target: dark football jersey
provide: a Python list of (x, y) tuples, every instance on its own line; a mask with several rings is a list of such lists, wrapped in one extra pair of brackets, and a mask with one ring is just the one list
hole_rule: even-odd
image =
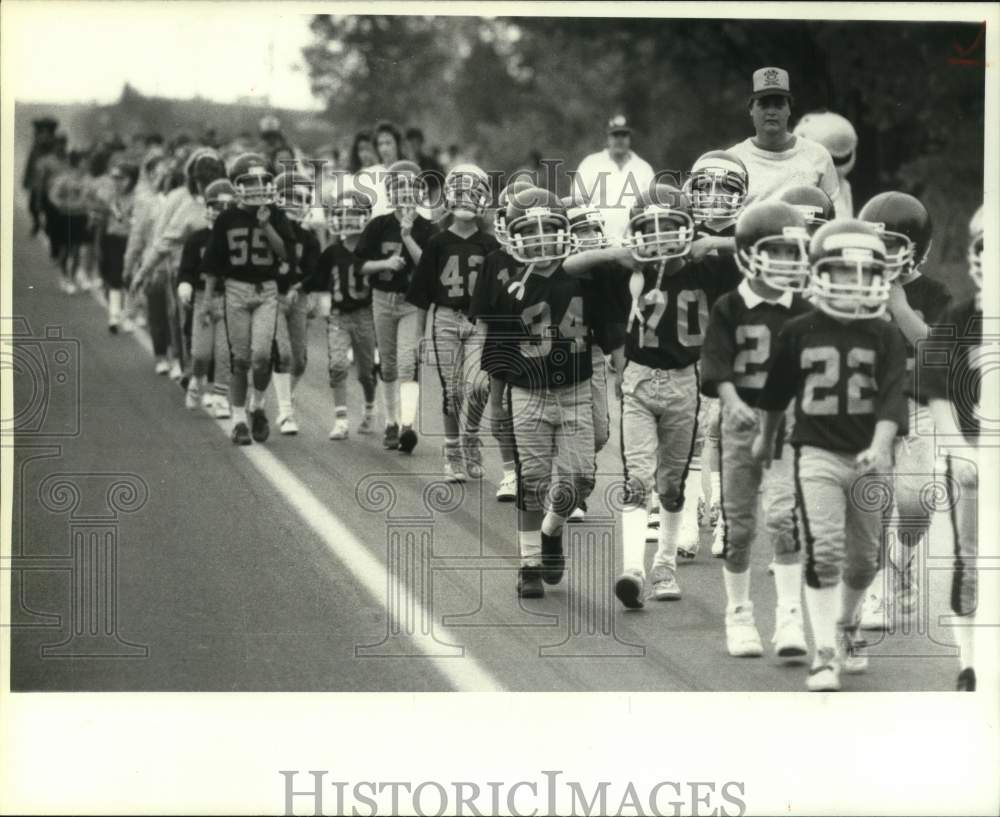
[(741, 400), (754, 407), (766, 380), (778, 333), (787, 321), (810, 310), (808, 302), (797, 294), (793, 295), (789, 308), (774, 302), (762, 301), (749, 308), (740, 287), (721, 296), (712, 308), (704, 344), (701, 353), (701, 391), (708, 397), (718, 397), (718, 383), (729, 382), (734, 385)]
[(706, 237), (725, 237), (730, 238), (735, 236), (735, 228), (736, 220), (734, 219), (717, 226), (713, 226), (706, 223), (697, 223), (695, 226), (695, 239)]
[[(921, 275), (903, 286), (908, 304), (926, 324), (932, 327), (951, 305), (951, 296), (945, 286), (939, 282), (924, 275)], [(914, 385), (915, 347), (904, 337), (907, 353), (907, 370), (909, 374), (905, 386), (906, 396), (915, 397)], [(886, 315), (891, 321), (891, 317), (887, 311)]]
[(294, 262), (289, 263), (286, 274), (279, 276), (279, 292), (286, 293), (290, 287), (298, 283), (302, 283), (314, 274), (320, 253), (320, 247), (318, 239), (314, 233), (293, 221), (290, 224), (294, 237), (293, 256)]
[[(483, 290), (475, 306), (476, 318), (495, 325), (497, 346), (503, 356), (502, 377), (512, 385), (534, 390), (561, 387), (588, 380), (592, 376), (591, 353), (592, 328), (601, 320), (600, 307), (590, 276), (568, 276), (560, 263), (553, 271), (544, 276), (534, 272), (524, 280), (525, 288), (523, 299), (518, 299), (510, 291), (511, 283), (502, 284), (494, 269), (489, 269), (495, 281), (488, 294)], [(522, 269), (513, 269), (511, 281), (519, 280)]]
[[(195, 290), (203, 290), (205, 285), (203, 270), (203, 257), (211, 235), (211, 229), (206, 227), (196, 231), (188, 236), (183, 245), (178, 273), (178, 283), (187, 281)], [(215, 292), (219, 293), (224, 292), (224, 283), (221, 278), (216, 280)]]
[(331, 293), (331, 307), (342, 312), (352, 312), (363, 307), (370, 307), (372, 300), (372, 292), (370, 284), (370, 276), (362, 275), (360, 269), (363, 262), (340, 242), (329, 245), (322, 253), (317, 262), (315, 274), (304, 281), (303, 288), (307, 291), (323, 291)]
[[(495, 314), (494, 304), (498, 303), (500, 290), (505, 289), (514, 280), (523, 274), (523, 268), (505, 251), (498, 249), (486, 256), (481, 273), (477, 276), (470, 300), (469, 316), (486, 323), (486, 331), (481, 356), (481, 368), (492, 376), (505, 378), (509, 361), (505, 350), (511, 347), (504, 344), (504, 337), (514, 335), (519, 326), (513, 316), (506, 319), (508, 331), (504, 331), (504, 317)], [(514, 344), (514, 355), (519, 355)]]
[[(708, 324), (710, 309), (719, 296), (736, 287), (743, 278), (731, 256), (706, 256), (702, 261), (685, 263), (676, 273), (660, 275), (659, 265), (649, 264), (643, 269), (644, 285), (640, 305), (644, 321), (635, 320), (627, 335), (626, 354), (629, 360), (652, 368), (675, 369), (687, 367), (698, 360)], [(626, 293), (631, 272), (623, 271)]]
[(468, 313), (472, 293), (486, 256), (500, 247), (496, 239), (479, 230), (464, 239), (448, 229), (437, 233), (430, 238), (411, 279), (406, 300), (422, 309), (427, 309), (432, 305), (443, 306)]
[[(256, 208), (230, 207), (216, 217), (204, 257), (204, 269), (207, 274), (253, 283), (278, 279), (283, 265), (271, 247), (264, 230), (257, 221)], [(289, 258), (294, 250), (295, 239), (289, 221), (283, 211), (275, 205), (270, 205), (271, 224), (284, 241)]]
[(623, 276), (619, 266), (602, 264), (592, 270), (593, 285), (596, 296), (602, 305), (603, 318), (594, 328), (594, 340), (605, 354), (609, 354), (625, 345), (627, 332), (627, 321), (630, 308), (630, 295), (627, 284), (627, 278)]
[(972, 298), (954, 306), (937, 321), (943, 335), (921, 345), (917, 383), (920, 400), (942, 399), (951, 401), (959, 428), (968, 442), (975, 444), (980, 436), (980, 400), (983, 368), (991, 365), (982, 340), (983, 324), (980, 293)]
[(892, 324), (878, 319), (841, 322), (816, 308), (786, 322), (779, 334), (769, 372), (757, 403), (764, 410), (784, 410), (791, 399), (796, 398), (796, 418), (791, 443), (810, 445), (833, 451), (860, 452), (871, 444), (877, 420), (892, 420), (904, 431), (908, 424), (908, 408), (904, 392), (905, 370), (905, 345), (901, 332)]
[[(355, 253), (362, 261), (386, 259), (400, 253), (406, 262), (403, 268), (398, 271), (387, 270), (371, 275), (371, 285), (373, 289), (397, 293), (406, 293), (415, 264), (402, 239), (400, 222), (394, 213), (387, 213), (371, 219), (361, 235)], [(412, 227), (411, 235), (421, 249), (425, 249), (430, 238), (435, 232), (434, 224), (417, 214)]]

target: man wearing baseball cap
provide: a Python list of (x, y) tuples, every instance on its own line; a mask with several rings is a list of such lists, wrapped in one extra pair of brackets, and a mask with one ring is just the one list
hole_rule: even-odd
[(573, 178), (573, 197), (578, 201), (589, 204), (599, 209), (604, 218), (606, 234), (614, 241), (623, 235), (628, 219), (629, 210), (636, 196), (645, 191), (653, 180), (654, 174), (652, 167), (631, 150), (631, 129), (625, 116), (619, 114), (611, 117), (606, 126), (606, 148), (585, 157), (581, 162)]
[(832, 198), (836, 199), (839, 187), (839, 179), (830, 154), (823, 145), (789, 132), (788, 124), (791, 113), (792, 98), (788, 72), (779, 67), (763, 67), (753, 73), (752, 92), (748, 102), (748, 111), (755, 128), (755, 135), (727, 149), (743, 161), (749, 173), (749, 187), (747, 203), (772, 197), (786, 186), (803, 184), (818, 186)]

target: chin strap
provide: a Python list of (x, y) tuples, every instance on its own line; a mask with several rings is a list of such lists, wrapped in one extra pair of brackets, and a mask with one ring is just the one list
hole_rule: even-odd
[(513, 295), (516, 300), (520, 301), (524, 300), (525, 286), (527, 280), (533, 271), (535, 264), (529, 263), (520, 279), (511, 282), (508, 288), (508, 293)]

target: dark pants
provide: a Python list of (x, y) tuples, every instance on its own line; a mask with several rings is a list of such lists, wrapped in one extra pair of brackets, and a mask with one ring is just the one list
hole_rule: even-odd
[(101, 255), (100, 274), (105, 286), (109, 289), (121, 289), (123, 285), (124, 256), (128, 237), (120, 235), (106, 234), (101, 237)]

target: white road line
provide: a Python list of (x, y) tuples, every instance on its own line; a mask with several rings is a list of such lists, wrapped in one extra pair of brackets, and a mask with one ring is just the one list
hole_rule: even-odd
[[(403, 623), (389, 608), (386, 597), (388, 591), (387, 568), (364, 546), (344, 523), (324, 505), (308, 487), (261, 444), (241, 447), (248, 460), (258, 472), (287, 502), (374, 599), (378, 600), (396, 628)], [(407, 636), (447, 679), (457, 691), (503, 691), (503, 685), (467, 651), (460, 657), (444, 657), (435, 654), (443, 643), (458, 644), (462, 642), (441, 626), (435, 626), (432, 633), (416, 632)], [(419, 610), (419, 619), (432, 621), (431, 613), (404, 587), (392, 588), (398, 600), (397, 609), (404, 615)], [(138, 344), (152, 356), (153, 351), (151, 339), (145, 331), (137, 327), (131, 334)], [(96, 301), (106, 308), (103, 292), (97, 287), (89, 291)], [(229, 438), (229, 422), (213, 419), (217, 427)]]

